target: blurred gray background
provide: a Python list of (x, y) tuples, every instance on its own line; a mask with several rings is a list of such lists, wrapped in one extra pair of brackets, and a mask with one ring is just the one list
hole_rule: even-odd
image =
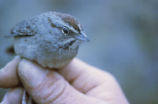
[[(14, 57), (6, 54), (5, 48), (12, 44), (13, 40), (1, 37), (4, 35), (9, 34), (11, 28), (18, 22), (28, 17), (32, 16), (48, 11), (58, 11), (68, 13), (74, 15), (80, 21), (91, 40), (90, 42), (82, 45), (79, 52), (78, 57), (83, 60), (92, 65), (100, 68), (104, 70), (112, 73), (117, 79), (131, 104), (158, 104), (158, 40), (158, 0), (0, 0), (0, 59), (0, 67), (2, 67), (9, 61)], [(0, 89), (0, 98), (1, 100), (5, 91), (4, 89)]]

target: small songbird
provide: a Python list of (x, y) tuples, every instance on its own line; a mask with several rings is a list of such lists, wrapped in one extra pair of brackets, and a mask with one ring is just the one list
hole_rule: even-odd
[(16, 54), (22, 57), (36, 62), (44, 67), (55, 68), (59, 68), (64, 66), (69, 63), (72, 59), (72, 58), (76, 56), (80, 44), (85, 41), (88, 41), (87, 35), (84, 32), (79, 22), (72, 16), (67, 14), (56, 12), (47, 12), (33, 17), (31, 17), (17, 24), (11, 31), (11, 36), (14, 36), (15, 39), (14, 48)]

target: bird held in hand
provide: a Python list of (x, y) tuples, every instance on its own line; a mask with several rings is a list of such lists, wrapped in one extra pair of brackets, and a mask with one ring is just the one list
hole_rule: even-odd
[(14, 36), (15, 40), (14, 47), (15, 53), (20, 56), (25, 58), (36, 62), (44, 67), (55, 68), (63, 67), (71, 61), (73, 57), (75, 57), (78, 51), (79, 46), (82, 42), (87, 41), (88, 41), (88, 39), (81, 26), (79, 22), (72, 16), (67, 14), (56, 12), (47, 12), (33, 17), (31, 17), (17, 24), (11, 31), (11, 36)]

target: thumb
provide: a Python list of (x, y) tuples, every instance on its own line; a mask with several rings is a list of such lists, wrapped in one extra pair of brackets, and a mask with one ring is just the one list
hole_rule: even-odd
[(89, 97), (78, 91), (71, 86), (60, 74), (52, 70), (44, 69), (36, 65), (31, 62), (26, 60), (22, 60), (19, 65), (18, 72), (20, 78), (25, 88), (29, 94), (30, 95), (31, 95), (35, 102), (39, 104), (105, 104), (105, 102), (103, 102), (97, 99)]

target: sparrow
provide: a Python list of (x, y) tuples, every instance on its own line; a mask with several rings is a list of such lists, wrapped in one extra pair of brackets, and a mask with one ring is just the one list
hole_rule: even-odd
[(77, 54), (79, 47), (80, 44), (89, 40), (83, 29), (81, 25), (76, 18), (68, 14), (57, 12), (50, 11), (36, 16), (30, 17), (27, 19), (22, 21), (17, 24), (11, 29), (10, 36), (14, 37), (15, 40), (13, 46), (16, 55), (18, 55), (29, 60), (37, 62), (39, 64), (44, 67), (53, 68), (59, 68), (64, 66), (68, 64)]

